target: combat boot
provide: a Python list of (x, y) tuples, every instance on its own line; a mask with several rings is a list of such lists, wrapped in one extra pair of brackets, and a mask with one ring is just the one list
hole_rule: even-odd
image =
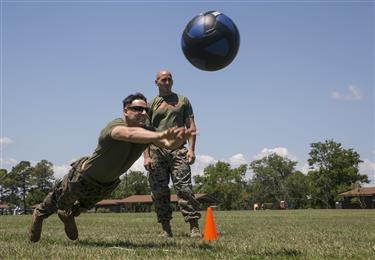
[(32, 216), (32, 224), (29, 230), (29, 240), (32, 242), (38, 242), (40, 238), (42, 229), (42, 226), (44, 218), (40, 216), (39, 215), (36, 209), (35, 209)]
[(173, 237), (172, 231), (171, 228), (170, 222), (168, 219), (167, 221), (163, 221), (161, 222), (162, 226), (162, 231), (159, 235), (159, 237), (168, 238)]
[(190, 237), (195, 238), (201, 238), (202, 236), (201, 231), (200, 233), (198, 219), (192, 219), (188, 222), (190, 223)]
[(63, 223), (64, 223), (64, 227), (66, 235), (67, 235), (70, 240), (76, 240), (78, 237), (78, 231), (73, 214), (70, 214), (65, 211), (61, 210), (58, 210), (58, 216)]

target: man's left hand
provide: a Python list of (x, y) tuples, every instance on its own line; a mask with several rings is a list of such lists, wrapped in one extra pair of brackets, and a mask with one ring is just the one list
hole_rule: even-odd
[(188, 163), (191, 165), (192, 164), (194, 164), (196, 158), (195, 153), (194, 151), (189, 149), (186, 156), (187, 156)]

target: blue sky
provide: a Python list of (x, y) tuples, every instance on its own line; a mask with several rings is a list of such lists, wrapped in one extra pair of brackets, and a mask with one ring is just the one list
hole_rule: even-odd
[[(360, 166), (361, 173), (368, 175), (375, 185), (374, 103), (374, 1), (1, 1), (1, 168), (9, 169), (23, 159), (36, 163), (45, 158), (53, 163), (57, 178), (67, 172), (71, 160), (93, 153), (99, 132), (108, 121), (121, 115), (122, 98), (139, 90), (149, 98), (157, 94), (154, 78), (157, 71), (162, 68), (172, 71), (174, 78), (174, 91), (189, 97), (194, 109), (199, 134), (196, 147), (197, 161), (193, 168), (194, 175), (201, 173), (204, 167), (219, 160), (229, 162), (235, 167), (274, 152), (298, 161), (298, 169), (306, 171), (311, 143), (333, 139), (347, 149), (352, 148), (359, 153), (363, 162)], [(197, 70), (185, 59), (180, 46), (181, 34), (188, 21), (198, 14), (208, 10), (217, 10), (229, 16), (238, 27), (241, 37), (240, 48), (236, 58), (227, 68), (214, 72)], [(140, 159), (132, 169), (144, 170)]]

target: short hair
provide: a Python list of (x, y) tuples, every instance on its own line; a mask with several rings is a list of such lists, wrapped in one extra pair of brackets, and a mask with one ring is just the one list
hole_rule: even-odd
[(132, 94), (128, 96), (122, 101), (123, 105), (123, 109), (124, 108), (133, 102), (134, 100), (139, 99), (145, 101), (147, 104), (147, 100), (145, 96), (141, 93), (137, 92), (138, 93)]

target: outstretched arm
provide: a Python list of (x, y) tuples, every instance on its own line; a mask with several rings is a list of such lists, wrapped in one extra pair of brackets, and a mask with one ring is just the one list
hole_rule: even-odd
[(117, 126), (113, 128), (111, 133), (111, 137), (117, 140), (130, 142), (135, 143), (140, 143), (144, 144), (151, 143), (159, 139), (160, 139), (165, 135), (167, 130), (162, 132), (156, 132), (147, 130), (141, 127), (139, 127)]
[(184, 127), (178, 128), (170, 128), (164, 131), (160, 132), (156, 132), (147, 130), (143, 128), (139, 127), (115, 126), (111, 133), (112, 138), (122, 141), (126, 141), (136, 143), (143, 143), (141, 144), (153, 143), (158, 146), (169, 149), (175, 149), (182, 145), (186, 139), (190, 138), (191, 134), (196, 134), (191, 131), (187, 131)]

